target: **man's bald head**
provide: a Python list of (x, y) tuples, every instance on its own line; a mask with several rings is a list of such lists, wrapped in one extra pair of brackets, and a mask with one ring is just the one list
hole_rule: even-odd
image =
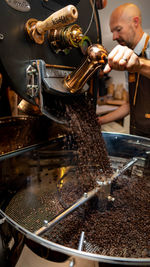
[(141, 25), (142, 23), (141, 12), (139, 8), (134, 4), (130, 3), (126, 3), (122, 5), (121, 5), (115, 9), (112, 13), (110, 17), (110, 27), (111, 31), (113, 34), (113, 40), (117, 40), (121, 45), (126, 45), (133, 49), (136, 45), (141, 37), (143, 33), (143, 30)]
[(116, 8), (112, 13), (110, 18), (110, 22), (111, 24), (111, 20), (115, 17), (119, 19), (125, 19), (130, 20), (135, 17), (138, 17), (140, 20), (140, 24), (142, 19), (141, 16), (141, 12), (139, 8), (134, 4), (130, 3), (126, 3), (124, 4), (123, 4)]

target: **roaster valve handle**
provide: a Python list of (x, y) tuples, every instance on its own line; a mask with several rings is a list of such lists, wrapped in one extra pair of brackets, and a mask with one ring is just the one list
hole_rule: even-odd
[(67, 90), (72, 93), (74, 93), (82, 89), (85, 84), (89, 79), (96, 71), (98, 69), (103, 69), (103, 68), (107, 62), (107, 58), (108, 54), (104, 47), (102, 45), (98, 44), (92, 44), (94, 45), (90, 45), (87, 50), (87, 55), (84, 61), (77, 69), (67, 76), (64, 80), (64, 85)]
[(51, 15), (46, 19), (43, 21), (39, 21), (36, 19), (32, 18), (27, 21), (25, 27), (26, 30), (31, 39), (35, 41), (35, 43), (40, 44), (41, 44), (44, 42), (44, 38), (45, 32), (51, 29), (57, 29), (63, 27), (72, 23), (75, 22), (78, 17), (78, 12), (75, 6), (71, 5), (69, 5), (57, 11)]

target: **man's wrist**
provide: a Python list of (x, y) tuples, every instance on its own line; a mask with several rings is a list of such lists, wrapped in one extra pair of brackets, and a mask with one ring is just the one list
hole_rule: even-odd
[(139, 66), (138, 73), (150, 79), (150, 60), (143, 58), (139, 58)]
[(139, 62), (138, 71), (140, 74), (144, 66), (144, 59), (143, 58), (139, 58)]

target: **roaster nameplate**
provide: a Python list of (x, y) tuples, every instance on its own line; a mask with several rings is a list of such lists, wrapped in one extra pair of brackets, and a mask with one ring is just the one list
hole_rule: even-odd
[(30, 11), (31, 8), (29, 4), (26, 0), (5, 0), (8, 5), (14, 9), (21, 12), (26, 12)]

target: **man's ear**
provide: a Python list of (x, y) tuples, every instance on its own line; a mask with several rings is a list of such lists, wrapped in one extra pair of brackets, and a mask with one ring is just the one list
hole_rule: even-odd
[(137, 16), (133, 18), (133, 21), (136, 28), (140, 23), (140, 18)]

